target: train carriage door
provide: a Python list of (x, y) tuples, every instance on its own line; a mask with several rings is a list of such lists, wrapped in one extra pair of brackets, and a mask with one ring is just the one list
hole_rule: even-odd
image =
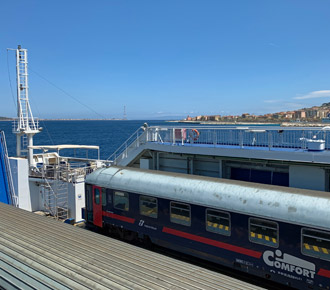
[(102, 191), (101, 187), (93, 186), (93, 221), (94, 225), (99, 226), (97, 227), (102, 227)]

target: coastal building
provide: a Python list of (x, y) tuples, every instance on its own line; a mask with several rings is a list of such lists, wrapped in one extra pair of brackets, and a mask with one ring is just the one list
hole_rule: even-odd
[(306, 112), (303, 110), (297, 110), (299, 111), (295, 111), (294, 116), (295, 119), (305, 119), (306, 117)]
[(294, 117), (294, 113), (296, 112), (292, 111), (289, 111), (284, 114), (284, 118), (289, 119), (293, 119)]
[(209, 116), (208, 120), (209, 118), (209, 121), (220, 121), (221, 120), (221, 116), (219, 115), (211, 115), (213, 116)]
[(249, 118), (250, 116), (250, 114), (248, 113), (244, 113), (243, 115), (242, 113), (242, 118), (245, 119)]

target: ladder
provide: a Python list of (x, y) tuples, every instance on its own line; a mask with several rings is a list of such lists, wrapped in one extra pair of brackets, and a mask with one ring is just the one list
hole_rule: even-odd
[(56, 165), (51, 167), (47, 167), (42, 170), (42, 177), (43, 181), (42, 185), (43, 189), (43, 195), (44, 207), (47, 212), (51, 215), (60, 220), (64, 220), (69, 217), (68, 204), (68, 183), (69, 183), (67, 175), (69, 171)]

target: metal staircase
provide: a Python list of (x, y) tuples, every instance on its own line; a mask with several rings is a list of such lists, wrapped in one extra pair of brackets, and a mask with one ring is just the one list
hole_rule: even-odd
[(41, 185), (43, 189), (42, 193), (43, 193), (44, 208), (51, 215), (58, 219), (64, 220), (68, 218), (69, 214), (68, 209), (68, 172), (65, 168), (54, 165), (51, 169), (49, 165), (47, 169), (42, 169), (42, 178), (43, 182)]
[(106, 161), (110, 161), (112, 165), (120, 165), (125, 166), (143, 150), (143, 145), (148, 141), (148, 137), (147, 124), (145, 124), (145, 125), (139, 128), (120, 146)]

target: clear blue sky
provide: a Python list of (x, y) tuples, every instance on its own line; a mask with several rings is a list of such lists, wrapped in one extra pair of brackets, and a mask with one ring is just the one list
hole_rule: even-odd
[[(15, 108), (9, 85), (6, 48), (16, 48), (18, 44), (28, 49), (30, 72), (29, 79), (31, 103), (34, 115), (44, 118), (75, 118), (121, 117), (126, 104), (128, 119), (150, 119), (205, 114), (240, 114), (245, 112), (259, 114), (302, 108), (330, 101), (330, 0), (139, 0), (60, 0), (54, 1), (16, 0), (0, 2), (0, 116), (15, 116)], [(10, 52), (8, 57), (12, 83), (15, 92), (15, 62), (14, 53)], [(36, 72), (84, 104), (82, 105), (38, 76)], [(85, 106), (92, 108), (98, 115)]]

